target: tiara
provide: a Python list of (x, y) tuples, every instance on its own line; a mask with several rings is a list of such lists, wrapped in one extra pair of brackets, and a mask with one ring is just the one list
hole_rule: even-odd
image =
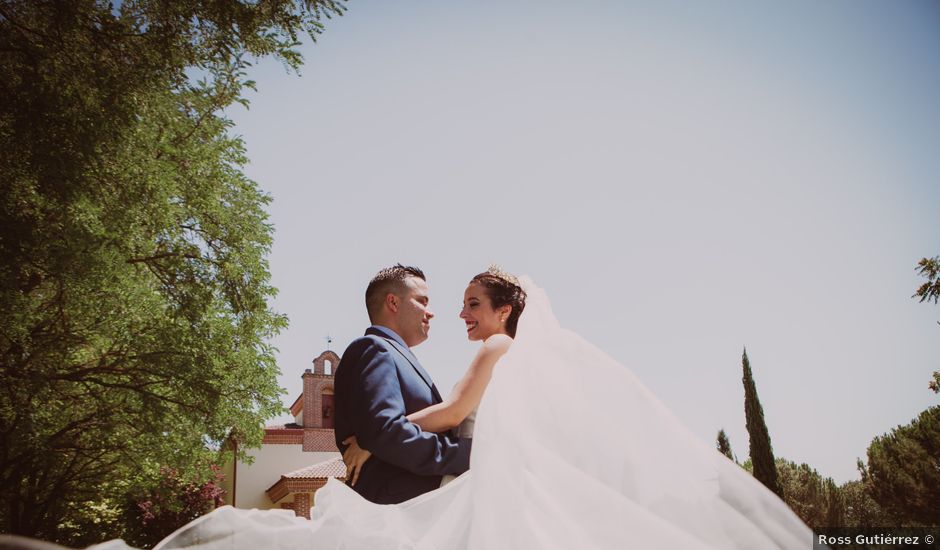
[(503, 270), (497, 264), (492, 264), (487, 268), (486, 273), (503, 281), (516, 286), (521, 288), (521, 286), (517, 277)]

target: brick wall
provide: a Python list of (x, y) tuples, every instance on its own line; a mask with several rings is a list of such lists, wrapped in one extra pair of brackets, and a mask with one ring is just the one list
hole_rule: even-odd
[(311, 495), (308, 493), (298, 493), (294, 495), (293, 509), (296, 515), (310, 520)]
[(304, 431), (299, 429), (286, 430), (279, 430), (267, 429), (262, 442), (264, 444), (303, 444), (304, 440)]
[(333, 390), (333, 376), (317, 374), (308, 369), (303, 376), (303, 424), (304, 428), (323, 428), (322, 407), (322, 394), (325, 389)]
[[(318, 375), (322, 375), (331, 377), (335, 374), (335, 370), (339, 363), (340, 359), (337, 354), (329, 350), (325, 351), (319, 356), (313, 360), (314, 367), (313, 372)], [(331, 373), (327, 375), (325, 371), (325, 365), (326, 361), (329, 361), (331, 365)]]

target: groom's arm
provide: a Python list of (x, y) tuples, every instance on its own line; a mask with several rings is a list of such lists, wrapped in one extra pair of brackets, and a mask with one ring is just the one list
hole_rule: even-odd
[(407, 419), (404, 400), (392, 351), (377, 343), (369, 341), (355, 364), (359, 367), (358, 377), (359, 389), (356, 393), (356, 398), (353, 428), (360, 446), (382, 460), (419, 475), (434, 475), (459, 474), (469, 469), (471, 439), (455, 440), (435, 433), (423, 431)]

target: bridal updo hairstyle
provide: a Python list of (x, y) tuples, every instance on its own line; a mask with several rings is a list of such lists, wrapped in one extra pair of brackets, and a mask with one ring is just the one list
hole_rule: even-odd
[(486, 296), (491, 300), (491, 305), (495, 309), (507, 304), (511, 306), (511, 310), (506, 320), (506, 331), (510, 337), (515, 338), (518, 321), (525, 306), (526, 294), (519, 284), (515, 277), (493, 267), (473, 277), (470, 283), (478, 283), (484, 288)]

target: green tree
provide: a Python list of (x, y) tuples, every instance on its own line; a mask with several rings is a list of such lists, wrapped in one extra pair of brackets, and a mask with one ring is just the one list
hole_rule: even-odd
[(923, 258), (919, 261), (917, 269), (919, 275), (927, 278), (927, 281), (920, 286), (913, 297), (919, 297), (921, 302), (933, 300), (936, 305), (940, 299), (940, 256), (930, 258)]
[(878, 527), (887, 527), (899, 525), (897, 521), (886, 513), (872, 497), (868, 484), (864, 481), (857, 480), (845, 483), (839, 488), (844, 503), (843, 526), (855, 528)]
[(824, 482), (826, 509), (824, 519), (826, 527), (845, 527), (845, 502), (840, 487), (836, 485), (832, 478), (827, 478)]
[(141, 0), (113, 4), (92, 0), (4, 0), (0, 6), (0, 267), (0, 530), (70, 543), (95, 528), (97, 511), (122, 500), (127, 493), (157, 484), (161, 467), (171, 466), (187, 477), (206, 477), (207, 454), (235, 427), (246, 446), (260, 442), (263, 422), (281, 411), (271, 339), (287, 321), (267, 306), (273, 294), (266, 258), (273, 234), (264, 209), (269, 200), (242, 172), (246, 159), (242, 141), (229, 135), (231, 124), (221, 109), (243, 100), (249, 58), (273, 55), (295, 70), (302, 61), (295, 48), (301, 35), (313, 37), (322, 30), (322, 19), (345, 9), (331, 0), (256, 2), (176, 2)]
[(793, 511), (808, 525), (813, 528), (834, 527), (829, 524), (826, 480), (817, 471), (804, 463), (799, 465), (781, 458), (776, 460), (777, 479), (783, 491), (782, 498)]
[(889, 433), (875, 438), (867, 450), (868, 466), (861, 465), (863, 480), (867, 483), (873, 498), (889, 514), (895, 517), (904, 525), (940, 526), (940, 436), (940, 405), (928, 409), (906, 426), (899, 426)]
[(763, 410), (759, 400), (747, 354), (745, 349), (742, 356), (743, 374), (743, 381), (745, 396), (745, 405), (746, 425), (749, 436), (749, 452), (753, 467), (754, 477), (783, 499), (784, 494), (777, 478), (777, 471), (769, 433), (764, 418)]
[[(936, 304), (940, 298), (940, 257), (922, 258), (916, 268), (919, 274), (928, 280), (920, 286), (913, 297), (919, 298), (921, 302), (932, 300)], [(933, 380), (929, 383), (929, 387), (935, 392), (940, 393), (940, 371), (933, 372)]]
[(720, 429), (717, 435), (716, 446), (717, 450), (724, 455), (729, 459), (736, 462), (736, 461), (733, 455), (730, 442), (724, 430)]
[[(837, 485), (832, 478), (823, 478), (816, 470), (805, 463), (798, 465), (794, 462), (779, 458), (776, 461), (779, 482), (784, 492), (784, 501), (810, 527), (817, 529), (849, 526), (846, 499), (843, 488)], [(855, 524), (854, 526), (868, 526)]]

